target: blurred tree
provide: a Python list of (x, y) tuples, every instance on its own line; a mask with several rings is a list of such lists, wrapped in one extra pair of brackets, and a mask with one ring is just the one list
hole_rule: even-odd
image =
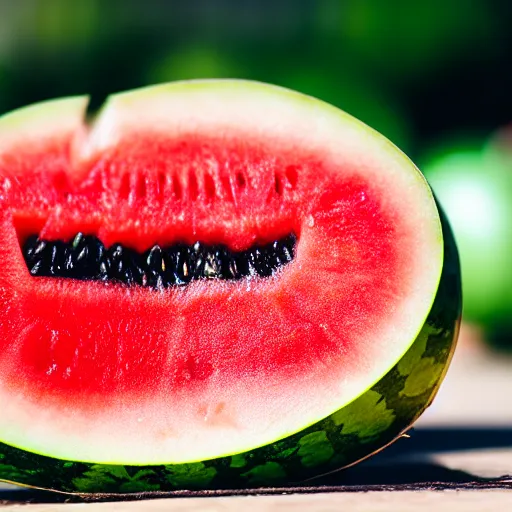
[(151, 63), (146, 76), (149, 83), (165, 82), (175, 80), (180, 80), (198, 78), (230, 78), (245, 77), (247, 73), (241, 62), (234, 57), (227, 51), (223, 51), (218, 49), (212, 45), (203, 45), (193, 44), (186, 47), (178, 47), (162, 57)]
[(470, 48), (474, 51), (487, 52), (492, 46), (492, 36), (496, 27), (492, 3), (486, 0), (432, 0), (426, 1), (394, 0), (379, 1), (371, 0), (327, 0), (318, 3), (318, 37), (338, 42), (341, 48), (379, 79), (394, 82), (400, 82), (423, 79), (444, 68), (445, 63), (452, 61)]
[(510, 118), (510, 90), (512, 86), (512, 72), (506, 62), (512, 47), (512, 38), (507, 21), (512, 13), (512, 5), (504, 0), (387, 0), (192, 0), (185, 2), (176, 0), (0, 0), (0, 66), (11, 85), (0, 101), (0, 109), (5, 110), (46, 98), (87, 92), (92, 94), (94, 108), (110, 92), (170, 79), (214, 76), (237, 76), (267, 81), (293, 87), (336, 104), (380, 130), (405, 149), (414, 152), (418, 145), (417, 136), (427, 139), (446, 129), (464, 124), (489, 129)]

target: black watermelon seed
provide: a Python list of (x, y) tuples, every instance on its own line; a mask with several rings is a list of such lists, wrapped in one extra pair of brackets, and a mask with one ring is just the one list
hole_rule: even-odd
[(60, 276), (64, 271), (65, 267), (66, 245), (62, 242), (55, 242), (50, 249), (50, 264), (49, 269), (50, 275), (55, 276)]
[(237, 279), (241, 276), (240, 275), (237, 265), (236, 259), (233, 257), (230, 261), (228, 265), (227, 271), (225, 275), (226, 275), (226, 279)]
[(38, 242), (35, 247), (34, 250), (34, 256), (40, 255), (40, 254), (44, 253), (47, 248), (48, 244), (50, 244), (51, 243), (46, 241), (40, 240), (38, 240)]
[(36, 276), (44, 275), (40, 272), (42, 265), (42, 261), (40, 260), (34, 264), (30, 270), (31, 275)]
[(38, 239), (37, 235), (31, 235), (26, 241), (23, 247), (23, 254), (24, 254), (27, 261), (32, 261), (32, 260), (35, 256), (35, 250), (39, 243), (39, 239)]
[(163, 254), (161, 249), (159, 245), (155, 245), (147, 254), (146, 259), (146, 263), (149, 269), (156, 272), (163, 272), (165, 269), (165, 265), (163, 261)]
[(72, 249), (76, 249), (82, 242), (84, 238), (84, 237), (83, 233), (78, 233), (73, 240), (71, 245)]
[(83, 280), (116, 281), (129, 286), (136, 285), (157, 289), (162, 289), (173, 286), (183, 286), (195, 280), (206, 279), (236, 280), (251, 277), (270, 277), (295, 257), (296, 235), (291, 235), (266, 245), (253, 247), (241, 252), (232, 252), (226, 246), (204, 244), (199, 241), (190, 246), (179, 244), (169, 247), (154, 246), (142, 255), (117, 243), (107, 249), (98, 238), (79, 233), (69, 242), (40, 240), (36, 235), (28, 237), (22, 248), (27, 267), (32, 276), (62, 277)]
[(166, 267), (163, 252), (160, 246), (156, 245), (145, 254), (146, 274), (147, 281), (145, 285), (155, 288), (164, 288), (164, 276)]

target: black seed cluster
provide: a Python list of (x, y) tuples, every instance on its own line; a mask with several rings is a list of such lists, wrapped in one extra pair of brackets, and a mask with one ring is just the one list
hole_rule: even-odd
[(181, 286), (198, 279), (213, 279), (236, 280), (251, 276), (267, 277), (273, 275), (278, 269), (291, 261), (295, 255), (296, 238), (293, 234), (272, 243), (251, 248), (238, 253), (230, 251), (227, 247), (207, 245), (197, 242), (191, 246), (180, 244), (164, 248), (156, 245), (142, 255), (117, 243), (107, 249), (98, 238), (80, 233), (70, 242), (40, 240), (36, 235), (29, 237), (23, 246), (23, 253), (28, 269), (33, 276), (57, 277), (84, 280), (116, 281), (129, 285), (137, 285), (159, 289), (174, 286)]

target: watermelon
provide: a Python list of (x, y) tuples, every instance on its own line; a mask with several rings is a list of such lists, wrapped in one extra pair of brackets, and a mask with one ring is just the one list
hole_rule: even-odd
[(367, 126), (335, 108), (307, 96), (273, 86), (236, 80), (208, 80), (170, 83), (112, 96), (92, 122), (85, 122), (86, 98), (60, 99), (30, 106), (4, 116), (0, 121), (0, 290), (0, 479), (25, 485), (76, 493), (114, 493), (251, 487), (295, 483), (356, 463), (400, 437), (432, 401), (451, 358), (459, 326), (461, 302), (459, 262), (452, 234), (423, 176), (395, 146)]

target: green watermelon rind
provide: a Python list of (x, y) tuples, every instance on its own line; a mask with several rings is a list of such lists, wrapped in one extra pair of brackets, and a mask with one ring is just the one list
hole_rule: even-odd
[(231, 489), (281, 485), (298, 482), (352, 465), (385, 447), (402, 436), (433, 400), (445, 374), (455, 347), (460, 321), (462, 303), (459, 260), (453, 236), (446, 220), (441, 212), (444, 241), (444, 261), (441, 279), (434, 302), (428, 317), (414, 343), (395, 366), (375, 385), (352, 402), (324, 419), (298, 433), (266, 446), (235, 455), (194, 463), (151, 466), (133, 466), (94, 464), (61, 460), (28, 452), (0, 443), (0, 480), (27, 486), (80, 494), (99, 493), (129, 493), (182, 490)]

